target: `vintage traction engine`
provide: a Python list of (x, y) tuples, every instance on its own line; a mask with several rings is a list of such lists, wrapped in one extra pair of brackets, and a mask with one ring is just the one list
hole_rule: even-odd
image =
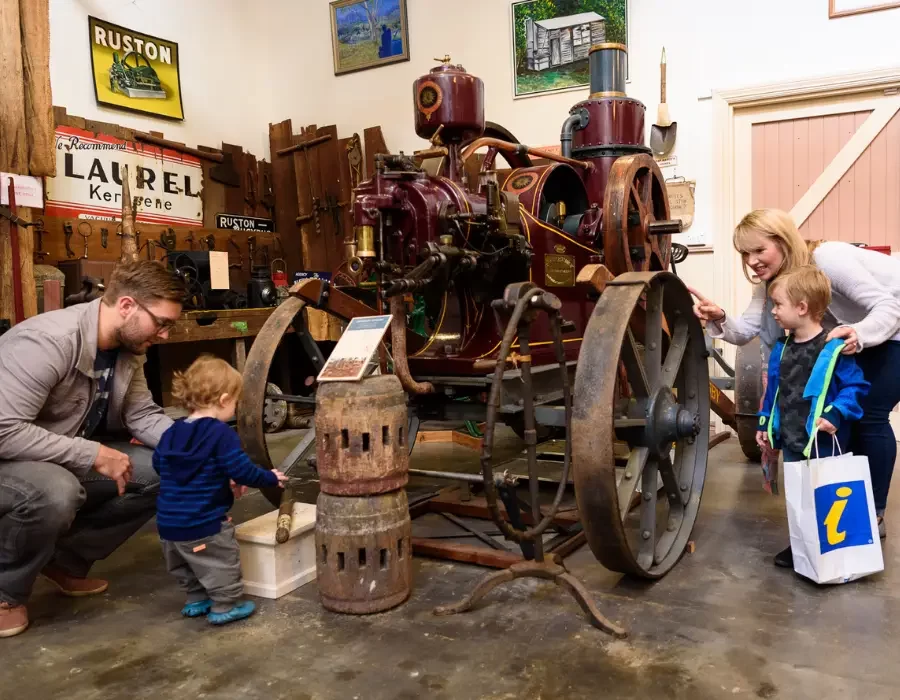
[[(536, 549), (530, 570), (493, 576), (536, 575), (553, 578), (575, 592), (579, 585), (554, 559), (544, 560), (541, 535), (554, 516), (572, 473), (579, 514), (591, 550), (606, 568), (652, 579), (665, 575), (684, 553), (697, 514), (706, 471), (709, 434), (708, 366), (702, 328), (693, 315), (690, 293), (670, 269), (673, 233), (681, 231), (681, 222), (670, 220), (664, 180), (644, 141), (645, 105), (625, 94), (627, 52), (622, 44), (600, 44), (590, 49), (591, 95), (573, 106), (562, 127), (560, 154), (525, 147), (499, 126), (484, 122), (484, 83), (447, 59), (413, 84), (416, 133), (433, 144), (415, 155), (377, 155), (375, 176), (355, 189), (353, 239), (346, 242), (347, 261), (329, 282), (302, 280), (270, 318), (248, 356), (239, 426), (247, 451), (261, 464), (270, 464), (263, 428), (266, 380), (277, 345), (292, 323), (317, 370), (323, 359), (302, 324), (306, 304), (345, 319), (382, 313), (393, 314), (389, 362), (410, 398), (411, 441), (419, 418), (484, 420), (483, 485), (495, 521), (507, 537)], [(526, 441), (530, 469), (535, 468), (537, 434), (564, 428), (567, 439), (563, 476), (553, 504), (539, 504), (536, 478), (531, 470), (532, 526), (515, 527), (500, 515), (491, 454), (495, 422), (509, 423)], [(601, 626), (618, 631), (600, 616)], [(479, 588), (479, 598), (492, 584)]]

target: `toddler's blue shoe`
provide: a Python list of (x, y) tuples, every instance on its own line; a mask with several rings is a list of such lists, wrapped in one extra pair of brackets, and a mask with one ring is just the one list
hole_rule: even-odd
[(216, 625), (222, 625), (249, 617), (255, 610), (255, 604), (251, 601), (242, 601), (227, 611), (219, 613), (213, 612), (209, 612), (207, 618), (210, 623)]
[(182, 609), (181, 614), (186, 617), (193, 618), (207, 615), (210, 611), (212, 606), (212, 601), (208, 599), (201, 601), (197, 601), (186, 604)]

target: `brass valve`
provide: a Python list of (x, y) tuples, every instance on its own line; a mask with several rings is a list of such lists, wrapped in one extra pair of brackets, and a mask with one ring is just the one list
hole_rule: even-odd
[(449, 54), (444, 54), (446, 55), (442, 58), (436, 58), (432, 59), (434, 60), (441, 63), (445, 65), (447, 65), (451, 62), (451, 58)]

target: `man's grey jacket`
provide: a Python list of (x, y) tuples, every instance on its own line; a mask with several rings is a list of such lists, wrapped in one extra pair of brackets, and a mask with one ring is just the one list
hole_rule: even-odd
[[(99, 450), (99, 443), (76, 436), (90, 408), (96, 387), (93, 371), (96, 357), (100, 304), (99, 300), (37, 315), (18, 324), (0, 337), (0, 460), (49, 462), (62, 466), (82, 477), (92, 468)], [(154, 402), (145, 380), (143, 369), (146, 358), (120, 350), (114, 372), (107, 412), (106, 430), (116, 432), (126, 431), (152, 449), (172, 422)]]

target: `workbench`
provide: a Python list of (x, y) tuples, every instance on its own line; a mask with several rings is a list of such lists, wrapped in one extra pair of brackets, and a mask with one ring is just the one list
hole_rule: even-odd
[[(168, 334), (168, 338), (158, 340), (148, 360), (148, 382), (154, 390), (153, 374), (159, 379), (154, 394), (163, 407), (171, 406), (171, 383), (173, 372), (185, 370), (200, 354), (212, 354), (229, 362), (242, 373), (249, 348), (275, 308), (258, 308), (184, 312)], [(282, 358), (279, 382), (287, 389), (290, 385), (290, 368), (287, 362), (287, 353), (280, 353)]]

